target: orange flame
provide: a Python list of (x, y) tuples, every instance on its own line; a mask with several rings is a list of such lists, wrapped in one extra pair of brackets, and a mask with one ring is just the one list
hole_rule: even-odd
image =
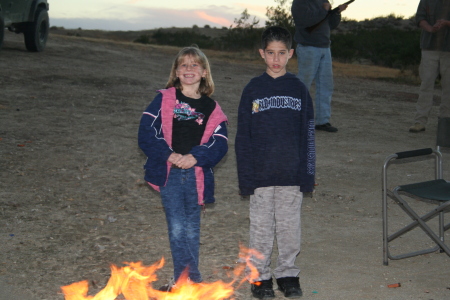
[(194, 283), (190, 282), (187, 276), (187, 272), (184, 272), (176, 283), (175, 287), (169, 293), (160, 291), (152, 288), (151, 283), (157, 280), (156, 271), (164, 266), (164, 257), (158, 262), (150, 266), (145, 266), (140, 262), (125, 263), (126, 267), (118, 267), (111, 264), (111, 276), (106, 286), (94, 296), (88, 296), (88, 281), (82, 281), (61, 287), (66, 300), (115, 300), (121, 293), (128, 300), (156, 300), (160, 299), (171, 300), (214, 300), (229, 299), (234, 293), (233, 285), (237, 282), (240, 276), (246, 272), (247, 276), (243, 278), (239, 281), (239, 286), (246, 281), (254, 282), (258, 275), (255, 267), (251, 264), (250, 260), (253, 255), (259, 259), (262, 255), (255, 250), (245, 248), (241, 244), (240, 248), (239, 261), (238, 267), (234, 268), (233, 275), (234, 278), (229, 284), (219, 280), (211, 283)]

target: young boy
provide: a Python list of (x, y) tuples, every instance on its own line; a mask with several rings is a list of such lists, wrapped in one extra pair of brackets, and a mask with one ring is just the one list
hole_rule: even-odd
[(259, 272), (259, 277), (252, 282), (251, 289), (253, 296), (260, 299), (275, 297), (270, 266), (273, 244), (276, 237), (278, 249), (277, 265), (273, 272), (279, 289), (283, 292), (285, 297), (300, 297), (302, 293), (298, 276), (301, 270), (294, 263), (300, 251), (301, 235), (300, 217), (303, 193), (313, 191), (315, 171), (315, 150), (314, 115), (311, 97), (305, 85), (294, 75), (286, 71), (286, 65), (293, 54), (291, 34), (285, 28), (275, 26), (267, 28), (262, 35), (262, 47), (259, 51), (267, 66), (265, 73), (252, 79), (243, 90), (238, 112), (238, 126), (235, 146), (238, 170), (239, 186), (241, 195), (250, 195), (250, 236), (249, 247), (263, 254), (263, 259), (252, 257), (251, 261)]

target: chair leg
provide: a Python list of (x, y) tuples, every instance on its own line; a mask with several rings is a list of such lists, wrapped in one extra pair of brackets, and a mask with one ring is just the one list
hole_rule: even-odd
[[(445, 209), (444, 209), (439, 212), (439, 237), (441, 241), (441, 242), (445, 244), (445, 231), (449, 229), (450, 229), (450, 223), (446, 225), (445, 224), (444, 215), (445, 217)], [(449, 254), (441, 247), (440, 249), (440, 253), (444, 253), (445, 251), (450, 257), (450, 254)]]
[(392, 198), (391, 191), (387, 189), (386, 182), (384, 182), (383, 185), (383, 191), (382, 208), (383, 230), (383, 265), (387, 266), (389, 262), (389, 258), (388, 239), (388, 218), (387, 207), (387, 203), (388, 193), (390, 198), (391, 196)]
[[(386, 187), (383, 193), (382, 213), (383, 217), (383, 264), (388, 267), (389, 259), (393, 260), (397, 260), (401, 259), (434, 252), (438, 251), (440, 249), (439, 245), (430, 249), (422, 250), (415, 252), (397, 255), (391, 255), (389, 249), (389, 243), (400, 236), (420, 225), (417, 220), (400, 230), (396, 232), (389, 236), (388, 233), (388, 216), (387, 197), (391, 198), (401, 207), (402, 207), (399, 202), (395, 197), (391, 190)], [(429, 220), (436, 213), (430, 213), (431, 216), (426, 215), (421, 217), (425, 220)]]
[[(388, 195), (412, 218), (413, 222), (391, 235), (386, 237), (386, 244), (418, 226), (437, 244), (437, 247), (396, 256), (390, 256), (386, 245), (386, 250), (390, 259), (398, 259), (434, 252), (438, 250), (445, 253), (450, 257), (450, 249), (444, 242), (444, 231), (450, 227), (450, 223), (444, 226), (444, 212), (450, 204), (450, 202), (442, 205), (436, 208), (423, 216), (419, 216), (398, 193), (395, 188), (392, 195)], [(437, 215), (439, 215), (439, 236), (425, 223)]]

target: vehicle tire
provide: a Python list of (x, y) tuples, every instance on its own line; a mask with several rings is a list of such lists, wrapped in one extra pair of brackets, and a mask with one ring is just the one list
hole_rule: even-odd
[(49, 18), (47, 10), (43, 8), (38, 8), (35, 15), (35, 19), (33, 22), (27, 23), (24, 32), (25, 45), (28, 50), (34, 52), (40, 52), (44, 50), (47, 40), (49, 32)]
[(3, 43), (4, 37), (4, 22), (2, 17), (0, 14), (0, 50), (1, 48)]

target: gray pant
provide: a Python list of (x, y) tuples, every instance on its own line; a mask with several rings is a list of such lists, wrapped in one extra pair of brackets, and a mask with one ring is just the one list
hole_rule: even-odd
[(433, 92), (437, 76), (441, 73), (441, 82), (442, 90), (440, 110), (439, 117), (450, 117), (450, 52), (434, 51), (422, 51), (421, 63), (419, 69), (419, 73), (421, 80), (421, 84), (416, 109), (415, 121), (424, 125), (427, 123), (428, 118), (433, 102)]
[(277, 242), (278, 252), (277, 266), (273, 271), (275, 278), (288, 277), (296, 277), (300, 272), (300, 268), (295, 265), (296, 256), (300, 253), (301, 239), (301, 208), (303, 195), (298, 186), (273, 186), (271, 187), (257, 188), (254, 193), (250, 198), (250, 238), (249, 247), (261, 253), (263, 257), (252, 257), (251, 262), (259, 272), (259, 278), (253, 281), (267, 280), (272, 277), (270, 266), (275, 238)]

